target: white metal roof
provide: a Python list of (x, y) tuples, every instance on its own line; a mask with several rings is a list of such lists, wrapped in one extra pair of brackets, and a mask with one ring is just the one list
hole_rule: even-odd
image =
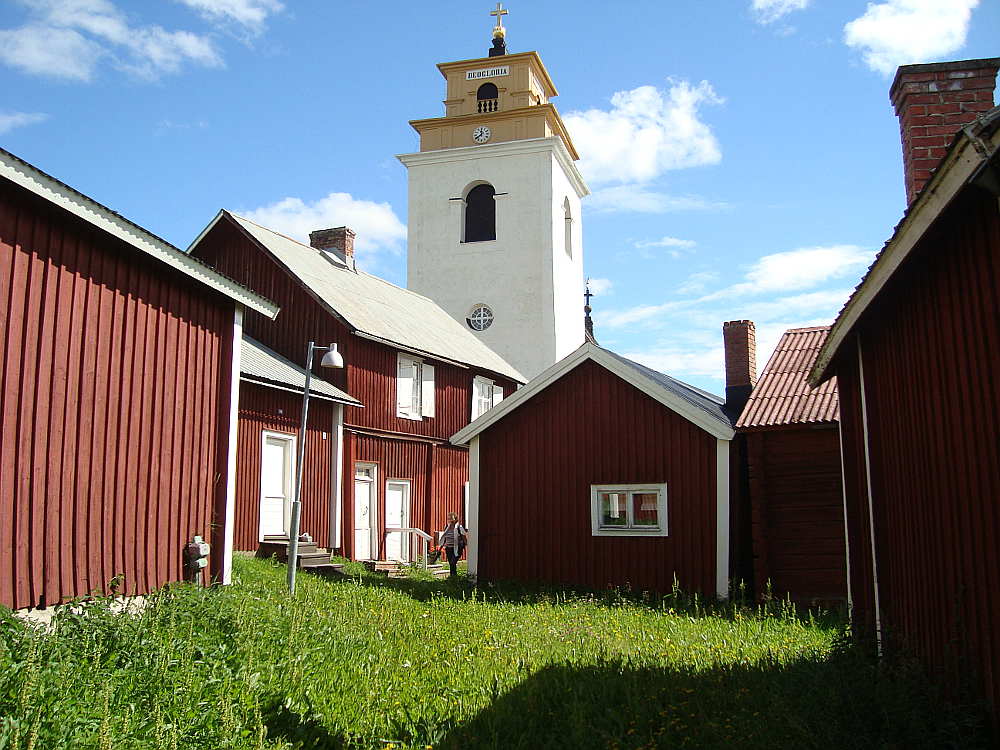
[(226, 211), (222, 211), (190, 248), (189, 253), (223, 215), (230, 218), (293, 275), (299, 279), (317, 298), (359, 334), (428, 356), (488, 370), (523, 383), (526, 378), (430, 299), (363, 272), (351, 270), (325, 253), (265, 228), (249, 220)]
[(723, 409), (724, 401), (720, 398), (618, 355), (595, 344), (588, 342), (549, 368), (451, 437), (451, 443), (465, 446), (471, 439), (587, 360), (592, 360), (718, 439), (731, 440), (734, 434), (732, 422)]
[(157, 236), (151, 233), (108, 208), (3, 149), (0, 149), (0, 176), (54, 204), (144, 253), (253, 310), (273, 319), (278, 314), (278, 306), (225, 276)]
[[(241, 349), (241, 379), (267, 386), (299, 393), (304, 392), (305, 378), (305, 369), (275, 352), (249, 336), (244, 336)], [(310, 392), (313, 397), (354, 405), (362, 405), (359, 401), (323, 379), (313, 377), (310, 383)]]

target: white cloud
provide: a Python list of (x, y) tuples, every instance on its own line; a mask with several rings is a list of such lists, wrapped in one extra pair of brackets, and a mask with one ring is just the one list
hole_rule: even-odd
[(6, 113), (0, 112), (0, 136), (16, 128), (39, 123), (47, 119), (48, 115), (41, 113), (35, 113), (13, 112)]
[(763, 256), (746, 270), (744, 280), (708, 293), (702, 293), (713, 279), (710, 272), (694, 274), (676, 291), (680, 294), (701, 293), (698, 297), (681, 300), (670, 300), (660, 304), (643, 304), (620, 310), (605, 311), (599, 317), (600, 325), (613, 328), (641, 323), (664, 325), (667, 313), (691, 315), (690, 323), (697, 323), (699, 318), (735, 319), (754, 316), (766, 320), (788, 316), (815, 316), (829, 310), (832, 318), (849, 295), (850, 289), (815, 289), (851, 274), (858, 278), (874, 257), (874, 253), (852, 245), (835, 245), (823, 247), (805, 248)]
[(718, 163), (721, 159), (721, 148), (710, 127), (699, 119), (701, 107), (708, 104), (719, 104), (723, 101), (706, 80), (696, 85), (682, 81), (671, 81), (667, 91), (648, 85), (612, 95), (610, 110), (593, 109), (569, 113), (563, 118), (581, 155), (581, 170), (587, 179), (595, 184), (611, 182), (628, 183), (649, 181), (670, 170)]
[(866, 63), (871, 69), (889, 75), (900, 65), (932, 61), (951, 54), (960, 49), (965, 43), (972, 11), (979, 5), (979, 0), (887, 0), (880, 3), (869, 3), (865, 13), (847, 24), (844, 29), (844, 40), (847, 46), (860, 50)]
[(284, 8), (284, 4), (278, 0), (176, 0), (197, 11), (205, 18), (211, 22), (216, 23), (235, 22), (252, 33), (258, 34), (263, 31), (264, 24), (269, 16), (281, 12)]
[(595, 296), (605, 295), (610, 293), (613, 287), (613, 283), (611, 280), (604, 278), (588, 278), (588, 284), (591, 291)]
[(636, 242), (635, 245), (638, 248), (667, 247), (691, 248), (697, 245), (695, 241), (665, 236), (659, 240), (641, 241)]
[(357, 233), (355, 248), (360, 265), (372, 261), (374, 256), (383, 251), (398, 253), (402, 242), (406, 236), (406, 228), (396, 215), (390, 204), (357, 199), (346, 193), (331, 193), (325, 197), (310, 203), (296, 197), (288, 197), (274, 203), (243, 213), (248, 218), (266, 227), (308, 244), (308, 236), (311, 231), (340, 226), (348, 226)]
[(169, 31), (159, 26), (131, 26), (123, 13), (109, 0), (19, 0), (30, 9), (31, 17), (28, 23), (18, 28), (0, 30), (0, 61), (29, 73), (82, 81), (90, 81), (101, 59), (111, 59), (116, 66), (141, 77), (152, 79), (163, 73), (175, 73), (188, 62), (216, 68), (224, 64), (212, 41), (206, 36), (187, 31)]
[(753, 0), (752, 7), (755, 17), (758, 23), (766, 25), (774, 22), (782, 18), (789, 13), (805, 9), (811, 0)]
[(594, 191), (585, 204), (586, 209), (601, 213), (629, 212), (658, 214), (682, 211), (701, 210), (718, 210), (726, 207), (726, 203), (709, 201), (697, 196), (674, 196), (638, 185), (619, 185)]
[[(723, 360), (724, 353), (721, 345), (708, 348), (696, 345), (688, 346), (665, 343), (644, 351), (625, 352), (621, 355), (660, 372), (676, 377), (680, 375), (687, 376), (709, 377), (717, 380), (724, 371)], [(721, 340), (721, 322), (719, 336)]]
[(44, 75), (72, 80), (90, 81), (98, 61), (105, 52), (100, 45), (84, 37), (75, 31), (34, 24), (30, 24), (16, 29), (0, 29), (0, 62), (34, 75)]
[(719, 274), (713, 271), (691, 273), (687, 279), (678, 286), (676, 290), (678, 294), (700, 294), (704, 292), (708, 285), (718, 280)]

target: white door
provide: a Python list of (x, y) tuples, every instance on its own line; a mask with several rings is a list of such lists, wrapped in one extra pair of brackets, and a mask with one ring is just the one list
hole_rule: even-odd
[(261, 479), (261, 489), (259, 531), (259, 541), (266, 535), (278, 535), (287, 533), (293, 487), (293, 474), (295, 436), (279, 433), (264, 432), (262, 438)]
[(409, 526), (410, 480), (387, 480), (386, 487), (385, 517), (386, 521), (386, 560), (409, 561), (409, 534), (393, 533), (388, 529), (397, 528), (405, 528)]
[(377, 494), (376, 489), (376, 466), (369, 464), (356, 464), (354, 485), (354, 560), (368, 560), (373, 558), (373, 546), (372, 539), (374, 531), (377, 527), (375, 512)]

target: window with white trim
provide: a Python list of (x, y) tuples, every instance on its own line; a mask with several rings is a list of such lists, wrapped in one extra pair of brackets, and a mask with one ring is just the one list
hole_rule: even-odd
[(398, 357), (397, 374), (397, 416), (413, 420), (421, 420), (425, 417), (435, 417), (434, 381), (435, 377), (434, 367), (421, 359), (400, 353)]
[(591, 486), (592, 536), (667, 536), (667, 484), (606, 484)]
[(471, 419), (474, 420), (502, 401), (504, 396), (503, 388), (495, 384), (492, 380), (476, 375), (473, 380), (471, 411)]

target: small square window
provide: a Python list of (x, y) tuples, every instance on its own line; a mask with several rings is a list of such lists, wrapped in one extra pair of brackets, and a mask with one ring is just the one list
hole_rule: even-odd
[(614, 485), (591, 485), (592, 534), (596, 536), (667, 536), (666, 484), (614, 484)]

